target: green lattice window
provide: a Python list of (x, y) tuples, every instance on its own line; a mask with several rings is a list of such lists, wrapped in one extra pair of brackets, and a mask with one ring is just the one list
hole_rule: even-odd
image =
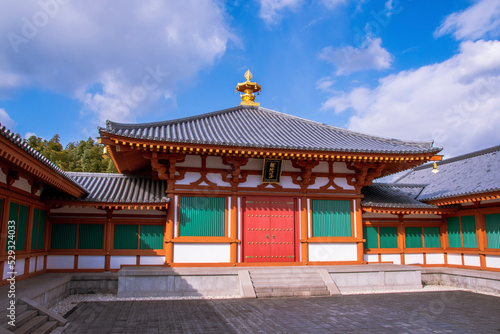
[(114, 228), (114, 249), (163, 249), (164, 225), (128, 224), (116, 224)]
[(352, 237), (351, 209), (351, 202), (343, 200), (312, 200), (312, 233), (313, 237)]
[(225, 198), (221, 197), (180, 197), (180, 217), (179, 236), (212, 236), (223, 237), (225, 234)]
[(477, 241), (476, 230), (475, 217), (471, 215), (472, 216), (452, 217), (447, 218), (448, 242), (448, 246), (451, 248), (477, 248)]
[(77, 237), (77, 232), (78, 224), (54, 223), (52, 224), (51, 243), (51, 249), (76, 249)]
[(422, 231), (422, 227), (405, 227), (405, 240), (406, 248), (422, 248), (423, 246)]
[(500, 214), (485, 214), (485, 223), (487, 239), (487, 247), (490, 249), (500, 249)]
[(56, 223), (52, 223), (51, 249), (103, 249), (104, 235), (104, 225), (100, 224)]
[(365, 245), (364, 243), (365, 248), (397, 248), (397, 227), (363, 227), (364, 238), (366, 239)]
[(405, 227), (405, 242), (406, 248), (441, 248), (440, 233), (440, 227)]
[(9, 216), (8, 220), (16, 222), (13, 224), (8, 224), (11, 226), (15, 226), (15, 234), (8, 234), (6, 249), (7, 251), (9, 248), (9, 241), (15, 241), (15, 251), (26, 250), (27, 225), (28, 211), (28, 206), (11, 202), (9, 209)]

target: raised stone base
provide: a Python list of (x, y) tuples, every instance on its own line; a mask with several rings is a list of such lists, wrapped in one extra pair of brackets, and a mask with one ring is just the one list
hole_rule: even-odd
[(364, 291), (397, 290), (422, 289), (421, 274), (421, 268), (414, 266), (374, 264), (370, 265), (338, 266), (327, 267), (327, 270), (341, 292)]
[(158, 297), (181, 296), (231, 296), (240, 295), (240, 283), (237, 271), (231, 268), (169, 268), (158, 266), (149, 266), (147, 267), (124, 267), (119, 271), (118, 288), (118, 292), (117, 296), (121, 298), (134, 297)]
[(473, 270), (438, 267), (436, 268), (424, 268), (422, 271), (422, 280), (424, 284), (431, 285), (442, 285), (462, 288), (480, 292), (500, 294), (500, 272)]

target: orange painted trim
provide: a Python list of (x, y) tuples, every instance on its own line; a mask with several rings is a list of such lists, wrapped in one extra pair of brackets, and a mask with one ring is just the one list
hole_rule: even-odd
[(495, 191), (493, 192), (489, 192), (464, 196), (454, 197), (443, 199), (428, 201), (427, 203), (431, 204), (440, 205), (440, 206), (445, 205), (460, 204), (478, 202), (488, 200), (496, 199), (500, 199), (500, 192)]
[[(300, 232), (301, 230), (300, 236), (301, 240), (306, 240), (309, 238), (308, 231), (308, 222), (307, 201), (309, 201), (310, 200), (306, 197), (302, 197), (301, 199), (300, 216)], [(307, 263), (309, 259), (308, 252), (308, 247), (307, 243), (301, 243), (301, 262), (306, 263)]]
[(363, 206), (363, 210), (367, 212), (374, 213), (400, 214), (408, 215), (411, 214), (434, 214), (438, 215), (445, 214), (450, 214), (455, 212), (459, 209), (444, 208), (428, 209), (421, 209), (395, 208), (391, 208), (371, 207)]
[(241, 241), (237, 239), (233, 239), (226, 237), (196, 237), (185, 236), (181, 237), (177, 237), (166, 241), (168, 244), (168, 242), (175, 243), (233, 243), (237, 244)]
[[(237, 240), (238, 232), (238, 196), (231, 196), (230, 221), (230, 232), (229, 239), (233, 240)], [(237, 263), (238, 261), (237, 257), (238, 253), (238, 247), (237, 243), (231, 243), (230, 248), (230, 263)], [(225, 235), (228, 235), (227, 231)]]
[(306, 240), (302, 239), (301, 238), (300, 242), (307, 243), (362, 243), (366, 240), (365, 239), (353, 237), (312, 237)]

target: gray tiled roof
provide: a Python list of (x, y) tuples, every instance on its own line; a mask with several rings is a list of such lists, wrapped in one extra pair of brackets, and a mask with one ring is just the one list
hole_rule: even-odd
[(408, 153), (436, 153), (442, 149), (434, 147), (432, 142), (414, 142), (383, 138), (354, 132), (259, 107), (245, 106), (239, 106), (233, 108), (186, 118), (154, 123), (134, 124), (123, 124), (107, 121), (107, 128), (99, 128), (101, 135), (105, 133), (133, 138), (178, 143), (190, 143), (228, 146), (310, 150), (321, 151), (410, 154)]
[(456, 157), (437, 163), (439, 172), (435, 174), (431, 172), (432, 168), (432, 164), (428, 164), (414, 169), (396, 181), (396, 183), (413, 184), (428, 184), (418, 197), (419, 200), (428, 201), (491, 192), (496, 191), (500, 191), (500, 146), (496, 146), (491, 148)]
[(410, 208), (433, 209), (437, 208), (437, 206), (423, 203), (416, 199), (420, 193), (425, 187), (427, 185), (409, 184), (395, 184), (375, 183), (369, 186), (363, 187), (362, 192), (364, 197), (360, 205), (367, 207), (399, 208)]
[[(154, 180), (148, 176), (133, 176), (118, 174), (68, 172), (67, 174), (76, 182), (88, 189), (89, 193), (88, 197), (78, 199), (72, 198), (64, 198), (66, 200), (72, 200), (88, 202), (119, 203), (168, 203), (170, 198), (166, 197), (165, 191), (167, 186), (166, 181), (158, 180)], [(56, 199), (63, 200), (63, 198)]]
[(61, 176), (68, 181), (85, 191), (87, 191), (83, 187), (68, 176), (67, 172), (62, 170), (52, 162), (30, 146), (28, 144), (25, 140), (23, 140), (19, 134), (12, 132), (4, 126), (0, 128), (0, 135), (4, 137), (24, 151), (49, 168), (57, 174)]

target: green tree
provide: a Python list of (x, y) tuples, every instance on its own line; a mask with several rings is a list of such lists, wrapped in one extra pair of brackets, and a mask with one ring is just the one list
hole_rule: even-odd
[(40, 137), (32, 136), (26, 140), (28, 144), (45, 157), (51, 161), (64, 171), (85, 172), (97, 172), (118, 173), (114, 165), (108, 154), (103, 155), (104, 145), (97, 144), (90, 136), (87, 141), (82, 140), (78, 143), (70, 142), (64, 149), (60, 142), (60, 138), (57, 133), (52, 139), (48, 141)]

